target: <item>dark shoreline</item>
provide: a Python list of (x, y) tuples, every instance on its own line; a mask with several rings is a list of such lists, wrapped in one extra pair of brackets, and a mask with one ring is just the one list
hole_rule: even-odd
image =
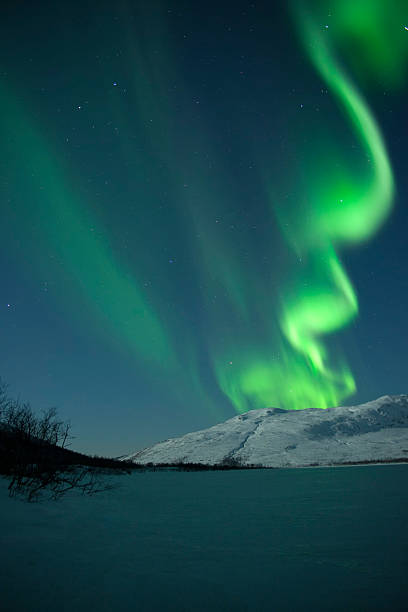
[(326, 468), (339, 467), (365, 466), (382, 465), (408, 464), (408, 458), (403, 458), (376, 460), (354, 461), (338, 463), (324, 464), (314, 463), (302, 465), (273, 466), (253, 465), (230, 465), (214, 464), (216, 465), (197, 463), (170, 463), (154, 464), (150, 463), (144, 464), (133, 464), (134, 467), (129, 467), (133, 471), (164, 471), (168, 470), (179, 471), (220, 471), (243, 470), (258, 470), (262, 469), (266, 470), (271, 469), (277, 470), (286, 469)]

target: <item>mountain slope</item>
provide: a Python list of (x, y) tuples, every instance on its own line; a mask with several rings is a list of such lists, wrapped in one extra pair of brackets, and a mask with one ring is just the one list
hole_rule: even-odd
[(312, 408), (299, 411), (288, 411), (280, 409), (267, 409), (255, 410), (242, 414), (210, 428), (158, 443), (151, 447), (129, 455), (124, 458), (140, 464), (185, 463), (200, 463), (213, 465), (231, 461), (247, 465), (258, 465), (268, 467), (290, 467), (352, 462), (408, 458), (408, 395), (385, 396), (362, 405), (330, 408), (324, 410)]

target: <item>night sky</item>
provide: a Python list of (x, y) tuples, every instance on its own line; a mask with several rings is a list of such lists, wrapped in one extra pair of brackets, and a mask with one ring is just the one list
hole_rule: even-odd
[(290, 2), (99, 1), (26, 3), (15, 1), (3, 4), (0, 38), (1, 138), (0, 299), (1, 377), (10, 384), (10, 393), (30, 401), (35, 409), (57, 406), (61, 417), (72, 421), (75, 438), (72, 449), (116, 456), (163, 439), (215, 424), (248, 409), (276, 406), (291, 409), (358, 403), (386, 394), (407, 393), (408, 216), (407, 125), (408, 63), (408, 7), (400, 0), (358, 0)]

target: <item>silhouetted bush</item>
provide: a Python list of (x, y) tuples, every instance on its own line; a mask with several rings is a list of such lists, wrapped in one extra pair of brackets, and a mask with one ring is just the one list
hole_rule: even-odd
[(10, 482), (8, 487), (10, 496), (19, 496), (31, 501), (37, 500), (44, 494), (53, 499), (58, 499), (68, 491), (74, 489), (88, 495), (113, 488), (104, 481), (103, 476), (114, 473), (129, 473), (134, 466), (129, 462), (95, 456), (90, 456), (72, 451), (67, 448), (72, 437), (70, 423), (59, 420), (55, 407), (44, 411), (38, 417), (33, 411), (30, 405), (8, 397), (7, 387), (0, 379), (0, 474), (9, 478)]

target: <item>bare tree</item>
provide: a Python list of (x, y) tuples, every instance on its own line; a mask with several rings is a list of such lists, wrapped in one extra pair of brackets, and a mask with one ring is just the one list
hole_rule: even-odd
[(60, 470), (51, 468), (46, 471), (37, 472), (34, 465), (31, 475), (29, 465), (24, 473), (20, 471), (12, 476), (10, 483), (8, 487), (10, 497), (20, 497), (30, 502), (39, 501), (46, 493), (47, 499), (58, 500), (71, 490), (79, 490), (85, 495), (92, 495), (104, 491), (113, 489), (114, 485), (106, 483), (103, 477), (103, 471), (93, 468), (81, 466), (66, 466)]
[(105, 458), (93, 458), (67, 450), (73, 436), (71, 434), (71, 423), (59, 420), (56, 408), (45, 409), (39, 417), (33, 411), (29, 403), (23, 403), (8, 396), (8, 387), (0, 380), (0, 473), (10, 478), (9, 491), (10, 496), (21, 497), (33, 502), (45, 495), (52, 499), (59, 499), (67, 492), (73, 489), (79, 490), (84, 494), (89, 495), (112, 488), (103, 477), (108, 472), (129, 473), (129, 466)]

